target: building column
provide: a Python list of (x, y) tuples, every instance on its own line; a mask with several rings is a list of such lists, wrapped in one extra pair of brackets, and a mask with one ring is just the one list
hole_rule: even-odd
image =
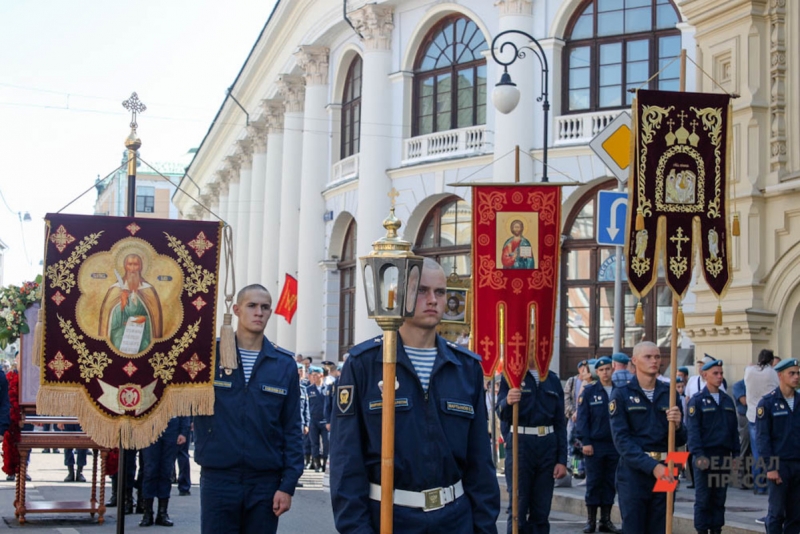
[[(228, 222), (229, 214), (229, 206), (230, 172), (226, 168), (225, 170), (217, 171), (215, 184), (217, 189), (219, 207), (217, 213), (222, 221)], [(227, 272), (227, 267), (225, 263), (224, 244), (224, 240), (217, 244), (219, 245), (220, 262), (217, 297), (216, 322), (216, 329), (215, 334), (219, 334), (219, 329), (222, 324), (225, 307), (225, 299), (224, 284)]]
[(240, 221), (240, 159), (234, 155), (226, 156), (227, 182), (227, 195), (226, 218), (224, 219), (232, 229), (233, 266), (235, 277), (241, 281), (241, 275), (239, 269), (241, 252), (238, 245), (239, 239), (239, 233), (242, 231)]
[(298, 298), (296, 351), (303, 354), (318, 355), (323, 349), (323, 281), (318, 263), (323, 260), (325, 245), (325, 233), (322, 229), (325, 202), (322, 194), (330, 169), (328, 154), (329, 146), (327, 101), (329, 48), (320, 46), (301, 46), (299, 52), (295, 55), (305, 74), (305, 99), (303, 121), (303, 154), (300, 187), (300, 202), (303, 208), (299, 216), (299, 234), (302, 238), (302, 246), (298, 246)]
[[(514, 151), (516, 146), (520, 145), (520, 182), (540, 181), (542, 168), (540, 162), (535, 164), (529, 156), (534, 146), (535, 131), (542, 129), (542, 105), (536, 101), (541, 91), (539, 80), (541, 71), (539, 63), (532, 53), (528, 53), (526, 58), (518, 60), (507, 69), (521, 96), (519, 103), (513, 112), (505, 115), (495, 110), (493, 182), (513, 182), (515, 177), (515, 162)], [(498, 33), (513, 29), (520, 30), (530, 34), (533, 30), (533, 15), (532, 0), (498, 0), (494, 3), (500, 9), (499, 28)], [(492, 105), (491, 93), (503, 72), (503, 68), (499, 67), (495, 69), (496, 79), (487, 80), (489, 93), (487, 105)], [(505, 37), (498, 45), (509, 40), (519, 46), (526, 46), (530, 43), (525, 37), (511, 34)], [(496, 50), (497, 56), (506, 61), (512, 57), (512, 53), (507, 46), (502, 55)], [(549, 77), (553, 77), (552, 64)], [(494, 61), (488, 57), (487, 62)]]
[[(283, 138), (283, 130), (285, 109), (282, 102), (278, 100), (266, 100), (262, 102), (265, 115), (267, 134), (267, 141), (265, 187), (263, 201), (264, 210), (263, 217), (263, 234), (261, 238), (261, 276), (262, 282), (272, 295), (273, 301), (273, 307), (277, 305), (281, 287), (279, 276), (280, 236), (279, 231), (281, 220), (281, 179), (284, 143)], [(280, 317), (273, 317), (268, 323), (265, 333), (270, 340), (277, 340), (277, 329), (278, 321), (284, 320)]]
[(251, 198), (252, 180), (252, 144), (248, 138), (236, 141), (237, 147), (235, 155), (238, 161), (239, 172), (237, 213), (236, 217), (237, 223), (236, 232), (234, 237), (236, 254), (234, 258), (237, 282), (237, 291), (250, 283), (247, 270), (249, 252), (248, 247), (250, 227), (250, 218), (249, 214)]
[[(392, 69), (391, 48), (393, 26), (393, 10), (391, 6), (370, 4), (349, 14), (351, 19), (363, 39), (364, 47), (362, 89), (361, 129), (357, 219), (357, 256), (364, 256), (372, 250), (372, 243), (386, 234), (381, 222), (388, 216), (391, 203), (388, 194), (392, 186), (386, 170), (391, 166), (392, 130), (391, 126), (392, 86), (389, 76)], [(358, 268), (355, 304), (355, 338), (357, 342), (381, 334), (381, 330), (374, 321), (368, 319), (363, 287), (362, 271)]]
[[(279, 261), (279, 290), (273, 302), (276, 306), (283, 286), (285, 274), (297, 277), (299, 238), (301, 167), (298, 163), (302, 161), (303, 147), (303, 114), (305, 95), (304, 80), (299, 76), (284, 74), (279, 77), (277, 84), (285, 104), (284, 127), (284, 139), (281, 181), (281, 195)], [(297, 317), (289, 324), (283, 317), (277, 316), (277, 343), (289, 350), (294, 351), (296, 346)]]
[(264, 215), (264, 201), (266, 182), (266, 152), (267, 148), (266, 127), (264, 121), (255, 121), (248, 126), (248, 137), (252, 145), (252, 164), (251, 189), (248, 197), (249, 213), (247, 252), (247, 277), (246, 284), (264, 284), (261, 275), (261, 250), (264, 231), (263, 223)]

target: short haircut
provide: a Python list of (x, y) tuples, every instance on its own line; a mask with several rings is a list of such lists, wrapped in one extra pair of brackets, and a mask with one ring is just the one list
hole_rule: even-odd
[(256, 290), (264, 292), (271, 296), (268, 290), (263, 286), (259, 284), (251, 284), (242, 288), (237, 294), (236, 303), (241, 305), (244, 296), (248, 291), (252, 291)]
[(645, 349), (654, 348), (658, 349), (658, 346), (654, 342), (650, 341), (643, 341), (638, 343), (633, 347), (632, 356), (636, 356), (641, 353)]

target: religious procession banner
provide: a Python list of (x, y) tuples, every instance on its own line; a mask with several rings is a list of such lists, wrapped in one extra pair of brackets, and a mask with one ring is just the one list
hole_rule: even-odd
[(41, 385), (37, 399), (37, 412), (42, 415), (77, 416), (85, 432), (99, 445), (112, 448), (120, 445), (138, 450), (155, 442), (172, 417), (182, 415), (208, 415), (213, 413), (216, 328), (216, 299), (222, 223), (211, 222), (47, 214), (46, 219), (45, 277), (42, 284), (43, 298)]
[(533, 358), (541, 375), (546, 376), (552, 355), (558, 280), (561, 216), (561, 188), (555, 185), (537, 184), (507, 186), (499, 185), (473, 186), (473, 272), (475, 295), (473, 335), (475, 350), (481, 355), (484, 374), (491, 377), (502, 358), (504, 372), (511, 386), (519, 388), (527, 370), (529, 358)]
[[(633, 168), (629, 181), (630, 206), (627, 228), (626, 251), (628, 278), (633, 293), (640, 298), (644, 297), (657, 282), (660, 258), (664, 265), (664, 275), (677, 300), (682, 300), (690, 284), (695, 257), (695, 251), (699, 249), (700, 269), (711, 290), (721, 299), (731, 280), (729, 232), (727, 215), (730, 129), (730, 95), (639, 90), (633, 105), (634, 139)], [(721, 324), (721, 307), (717, 318)]]

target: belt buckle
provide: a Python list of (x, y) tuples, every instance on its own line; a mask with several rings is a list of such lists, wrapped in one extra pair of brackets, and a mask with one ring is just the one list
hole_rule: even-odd
[(542, 436), (546, 435), (546, 432), (547, 428), (543, 426), (539, 426), (538, 428), (537, 426), (537, 432), (538, 436)]
[(437, 510), (445, 507), (442, 501), (442, 489), (444, 489), (442, 487), (425, 490), (422, 492), (424, 496), (424, 504), (423, 511), (427, 512)]
[(657, 461), (661, 461), (662, 459), (662, 453), (658, 452), (650, 452), (649, 454), (651, 458)]

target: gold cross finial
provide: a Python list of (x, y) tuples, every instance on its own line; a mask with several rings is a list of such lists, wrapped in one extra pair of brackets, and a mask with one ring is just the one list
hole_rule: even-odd
[(392, 188), (388, 194), (387, 196), (390, 198), (391, 202), (391, 208), (393, 209), (395, 208), (396, 200), (400, 195), (398, 191), (394, 188)]
[(122, 102), (124, 108), (132, 113), (132, 119), (130, 125), (131, 129), (136, 129), (138, 125), (136, 120), (137, 114), (146, 111), (146, 106), (140, 101), (136, 92), (133, 92), (130, 98)]
[(670, 241), (676, 244), (677, 250), (677, 258), (682, 258), (682, 245), (686, 242), (690, 241), (689, 237), (684, 235), (683, 227), (678, 227), (676, 231), (676, 235), (669, 238)]

